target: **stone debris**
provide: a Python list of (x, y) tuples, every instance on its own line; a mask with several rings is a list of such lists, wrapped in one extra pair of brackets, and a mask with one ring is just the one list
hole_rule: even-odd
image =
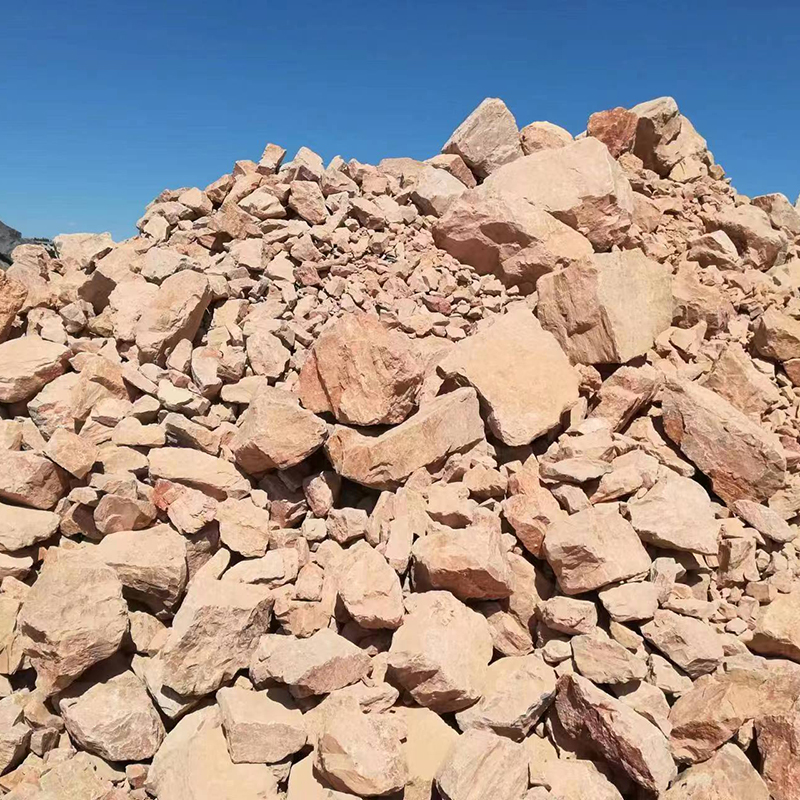
[(439, 154), (367, 164), (299, 149), (292, 159), (274, 143), (206, 187), (166, 189), (146, 209), (135, 236), (118, 244), (107, 234), (71, 234), (11, 247), (0, 271), (0, 795), (13, 800), (342, 800), (362, 797), (458, 800), (799, 799), (800, 692), (800, 214), (783, 195), (740, 196), (672, 97), (594, 112), (578, 136), (546, 121), (520, 126), (502, 100), (488, 98), (458, 126)]

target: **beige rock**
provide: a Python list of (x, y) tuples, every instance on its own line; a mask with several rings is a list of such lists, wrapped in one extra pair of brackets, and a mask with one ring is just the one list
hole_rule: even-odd
[(218, 690), (216, 697), (220, 710), (229, 752), (233, 763), (267, 763), (271, 764), (285, 760), (304, 747), (307, 740), (306, 726), (301, 712), (288, 692), (279, 688), (256, 691), (235, 687), (228, 687)]
[(326, 694), (357, 682), (370, 671), (370, 659), (366, 652), (328, 628), (323, 628), (307, 638), (302, 639), (274, 634), (263, 636), (250, 662), (250, 676), (256, 686), (264, 685), (268, 681), (278, 681), (287, 685), (294, 696), (300, 698)]
[(327, 427), (323, 420), (301, 407), (293, 396), (287, 392), (276, 389), (265, 390), (256, 397), (242, 416), (241, 424), (231, 446), (237, 463), (245, 471), (255, 473), (277, 469), (284, 469), (298, 464), (321, 447), (327, 436)]
[[(626, 362), (651, 348), (657, 336), (670, 326), (672, 315), (672, 299), (669, 268), (648, 259), (640, 250), (628, 250), (605, 254), (597, 254), (590, 260), (545, 277), (538, 283), (539, 295), (538, 316), (543, 327), (553, 333), (573, 362), (590, 364)], [(631, 308), (637, 308), (637, 314), (630, 314)]]
[(449, 529), (435, 530), (418, 539), (412, 548), (412, 573), (415, 591), (447, 590), (461, 600), (480, 600), (507, 597), (511, 591), (511, 579), (510, 568), (502, 545), (500, 532), (480, 525), (462, 530)]
[(297, 580), (299, 569), (299, 551), (291, 547), (285, 547), (270, 551), (263, 557), (241, 561), (226, 571), (221, 580), (232, 580), (245, 583), (265, 584), (272, 588)]
[(83, 478), (92, 468), (97, 458), (97, 447), (91, 442), (65, 429), (58, 429), (50, 438), (45, 453), (52, 461), (77, 478)]
[(173, 607), (182, 596), (187, 580), (186, 549), (185, 539), (168, 525), (162, 524), (146, 530), (117, 532), (106, 536), (91, 551), (115, 570), (127, 595), (159, 610), (162, 606)]
[(94, 509), (93, 519), (98, 534), (108, 534), (123, 531), (139, 530), (148, 527), (154, 520), (157, 514), (156, 507), (148, 501), (111, 494), (105, 494)]
[(655, 792), (664, 791), (676, 774), (677, 770), (671, 756), (668, 742), (658, 728), (624, 704), (594, 686), (583, 677), (568, 675), (559, 680), (555, 706), (559, 721), (568, 733), (587, 745), (622, 770), (634, 781), (646, 789)]
[(681, 550), (715, 556), (719, 548), (720, 521), (715, 518), (714, 509), (706, 492), (700, 484), (692, 480), (671, 473), (660, 479), (644, 496), (628, 501), (627, 508), (631, 524), (645, 542), (664, 548)]
[(162, 363), (174, 346), (182, 339), (193, 340), (211, 299), (211, 292), (206, 277), (196, 272), (190, 270), (174, 274), (164, 280), (160, 286), (151, 303), (145, 306), (135, 328), (135, 339), (143, 360)]
[(606, 508), (595, 506), (579, 512), (562, 521), (555, 522), (547, 532), (543, 547), (544, 555), (556, 574), (560, 588), (565, 594), (573, 595), (601, 588), (609, 584), (647, 573), (650, 566), (650, 559), (631, 525), (624, 519), (614, 507)]
[(70, 267), (84, 270), (103, 256), (109, 253), (115, 244), (109, 232), (99, 233), (86, 233), (60, 234), (53, 239), (60, 260)]
[(691, 382), (671, 380), (663, 390), (662, 403), (665, 431), (670, 438), (697, 467), (710, 477), (715, 492), (728, 504), (740, 499), (765, 500), (784, 485), (786, 462), (782, 447), (776, 436), (755, 423), (714, 392)]
[(441, 713), (463, 709), (480, 698), (493, 646), (488, 624), (482, 616), (471, 610), (447, 592), (433, 591), (411, 596), (407, 602), (409, 611), (402, 625), (394, 634), (389, 652), (389, 666), (398, 683), (409, 692), (417, 703)]
[(401, 332), (388, 330), (374, 318), (365, 314), (347, 314), (322, 332), (314, 344), (300, 374), (299, 397), (304, 406), (314, 412), (330, 412), (340, 422), (356, 425), (396, 424), (403, 421), (416, 408), (417, 396), (423, 377), (423, 367), (411, 339)]
[(640, 631), (649, 642), (693, 678), (713, 671), (722, 661), (724, 654), (721, 638), (710, 625), (698, 619), (681, 615), (669, 610), (662, 609), (655, 612), (653, 619), (640, 627)]
[(59, 516), (53, 512), (23, 508), (0, 503), (0, 552), (12, 553), (48, 539), (58, 530), (59, 522)]
[[(796, 800), (800, 795), (800, 762), (796, 756), (800, 747), (800, 716), (795, 708), (785, 713), (763, 716), (756, 724), (756, 733), (758, 749), (761, 756), (761, 772), (773, 800)], [(748, 793), (740, 796), (759, 796), (750, 793), (755, 786), (748, 786)], [(720, 753), (734, 746), (727, 744)], [(762, 795), (765, 799), (768, 795), (762, 791)]]
[(198, 532), (206, 525), (216, 519), (217, 501), (200, 491), (159, 479), (155, 481), (154, 504), (160, 509), (166, 511), (171, 523), (183, 534), (193, 534)]
[(229, 498), (218, 505), (216, 515), (219, 525), (220, 540), (231, 550), (247, 558), (253, 558), (265, 555), (269, 542), (269, 514), (267, 510), (258, 507), (249, 499), (240, 500)]
[[(275, 219), (281, 219), (286, 217), (286, 210), (280, 200), (268, 189), (263, 187), (257, 189), (244, 197), (239, 202), (240, 207), (249, 214), (260, 220)], [(298, 194), (302, 193), (301, 189)]]
[(477, 703), (456, 714), (456, 721), (463, 732), (472, 729), (488, 730), (515, 740), (521, 740), (528, 734), (555, 697), (556, 683), (556, 673), (537, 656), (528, 656), (500, 658), (489, 666), (484, 684), (483, 695)]
[(516, 120), (501, 99), (487, 97), (459, 126), (442, 148), (443, 153), (459, 155), (479, 178), (484, 178), (501, 166), (522, 156), (522, 152)]
[(800, 321), (780, 311), (774, 307), (770, 307), (761, 316), (756, 326), (753, 341), (753, 345), (757, 353), (764, 357), (780, 361), (785, 361), (800, 357)]
[(730, 237), (721, 229), (698, 237), (690, 241), (687, 256), (690, 260), (698, 262), (702, 267), (715, 266), (722, 268), (737, 268), (740, 259), (737, 249)]
[(325, 200), (318, 182), (310, 180), (292, 180), (288, 204), (291, 209), (312, 225), (320, 225), (326, 222), (327, 216)]
[(547, 121), (534, 121), (520, 130), (521, 147), (525, 156), (543, 150), (563, 147), (573, 142), (573, 137), (567, 130)]
[(784, 229), (790, 234), (795, 236), (800, 235), (800, 213), (789, 201), (785, 195), (778, 193), (755, 196), (751, 201), (753, 205), (765, 211), (774, 227)]
[(746, 798), (754, 800), (767, 800), (771, 797), (781, 800), (781, 795), (770, 793), (767, 786), (741, 749), (733, 744), (726, 744), (707, 761), (693, 766), (681, 774), (677, 780), (663, 796), (665, 800), (722, 800), (722, 798)]
[(480, 275), (494, 275), (508, 286), (520, 285), (529, 291), (542, 276), (591, 256), (592, 246), (589, 240), (527, 199), (517, 194), (484, 185), (461, 195), (434, 226), (433, 233), (437, 245), (458, 260), (473, 267)]
[(337, 790), (356, 793), (361, 796), (387, 795), (403, 789), (408, 778), (408, 768), (400, 739), (400, 731), (394, 719), (384, 714), (364, 714), (355, 700), (341, 705), (334, 714), (327, 715), (317, 740), (314, 765), (324, 780)]
[(0, 454), (0, 499), (39, 509), (51, 509), (66, 492), (66, 474), (48, 459), (32, 451), (14, 451), (2, 450)]
[(18, 620), (18, 629), (24, 637), (24, 648), (37, 672), (37, 685), (46, 692), (65, 687), (92, 665), (109, 657), (117, 651), (128, 628), (128, 610), (122, 595), (122, 584), (114, 571), (86, 549), (60, 550), (46, 561), (34, 585), (24, 601)]
[(133, 672), (108, 669), (105, 674), (92, 671), (89, 675), (93, 680), (76, 682), (58, 698), (58, 706), (70, 736), (81, 748), (110, 761), (138, 761), (151, 758), (157, 751), (165, 735), (165, 729), (144, 685)]
[(571, 639), (571, 643), (574, 664), (580, 674), (594, 683), (603, 684), (621, 684), (644, 679), (647, 673), (647, 666), (645, 661), (633, 654), (621, 644), (597, 631), (592, 634), (584, 634)]
[[(453, 154), (441, 154), (428, 159), (424, 163), (440, 169), (445, 170), (458, 179), (468, 188), (474, 188), (477, 183), (474, 175), (461, 157)], [(418, 169), (414, 170), (415, 174), (422, 170), (421, 164)]]
[(800, 662), (800, 591), (795, 590), (788, 594), (781, 595), (762, 608), (758, 616), (756, 628), (749, 644), (751, 650), (766, 655), (779, 656)]
[(25, 756), (31, 736), (31, 730), (24, 717), (25, 701), (25, 695), (21, 693), (16, 693), (0, 699), (0, 773), (4, 773), (21, 761)]
[(165, 447), (151, 450), (149, 457), (149, 470), (151, 478), (159, 478), (186, 485), (203, 492), (218, 500), (223, 500), (228, 497), (241, 498), (249, 494), (250, 485), (246, 478), (237, 471), (234, 465), (229, 462), (202, 452), (175, 447)]
[(600, 600), (612, 620), (620, 623), (652, 619), (658, 607), (659, 589), (655, 584), (648, 582), (633, 582), (601, 590), (598, 594)]
[(273, 597), (267, 588), (248, 584), (210, 580), (198, 580), (193, 582), (173, 621), (169, 634), (158, 655), (164, 666), (163, 684), (181, 695), (201, 695), (214, 691), (248, 665), (260, 638), (269, 628)]
[(292, 765), (287, 788), (287, 800), (355, 800), (359, 795), (336, 791), (323, 781), (314, 768), (314, 752)]
[(17, 315), (24, 306), (28, 291), (24, 284), (10, 277), (3, 271), (0, 275), (0, 344), (8, 338)]
[(474, 389), (465, 387), (435, 399), (421, 408), (418, 413), (401, 424), (378, 436), (371, 436), (343, 426), (336, 426), (325, 444), (326, 452), (337, 474), (369, 487), (387, 489), (396, 487), (417, 469), (441, 462), (449, 456), (467, 449), (484, 438), (483, 424), (479, 414), (478, 400)]
[(342, 545), (346, 544), (360, 538), (366, 537), (368, 530), (368, 517), (365, 510), (357, 508), (332, 509), (328, 514), (327, 527), (328, 535), (335, 541)]
[(248, 359), (253, 371), (257, 376), (261, 376), (273, 382), (281, 377), (285, 372), (291, 353), (283, 344), (279, 338), (266, 331), (259, 330), (247, 337), (246, 347)]
[(426, 166), (418, 174), (413, 188), (410, 195), (412, 200), (422, 213), (440, 218), (461, 194), (465, 192), (467, 188), (461, 180), (442, 169), (438, 169), (432, 166)]
[(612, 430), (618, 431), (624, 428), (631, 419), (639, 410), (653, 399), (661, 384), (661, 375), (652, 367), (646, 365), (641, 367), (622, 366), (603, 382), (596, 396), (598, 403), (590, 413), (590, 417), (607, 420)]
[(734, 512), (760, 533), (771, 540), (780, 543), (792, 542), (798, 535), (798, 528), (789, 525), (781, 515), (767, 506), (747, 500), (738, 500), (733, 503)]
[(3, 342), (0, 346), (0, 403), (11, 403), (29, 400), (48, 383), (65, 372), (66, 360), (69, 355), (69, 350), (60, 344), (42, 339), (37, 336), (30, 335)]
[(360, 542), (346, 551), (337, 571), (338, 594), (349, 615), (364, 629), (398, 628), (402, 622), (404, 612), (402, 591), (398, 575), (389, 565), (382, 554), (365, 542)]
[(528, 757), (522, 745), (485, 730), (469, 730), (458, 739), (436, 777), (436, 784), (441, 796), (447, 800), (477, 800), (490, 797), (494, 800), (519, 800), (528, 787)]
[(578, 401), (578, 376), (554, 337), (542, 329), (530, 309), (521, 308), (510, 312), (482, 331), (458, 344), (437, 366), (443, 376), (467, 382), (475, 388), (487, 413), (487, 423), (492, 433), (504, 443), (513, 446), (527, 444), (558, 425), (565, 411)]
[(539, 616), (546, 626), (555, 631), (572, 635), (577, 634), (590, 633), (595, 630), (598, 620), (596, 605), (592, 601), (580, 600), (559, 595), (548, 599), (538, 604), (537, 609)]
[(623, 241), (632, 221), (633, 209), (633, 193), (626, 177), (604, 144), (591, 136), (560, 148), (541, 151), (524, 157), (495, 171), (486, 181), (486, 185), (522, 196), (584, 235), (601, 251)]
[(785, 260), (788, 242), (786, 234), (773, 228), (767, 213), (753, 205), (742, 205), (740, 206), (725, 206), (714, 215), (709, 224), (712, 229), (721, 229), (731, 238), (746, 261), (757, 269), (766, 270), (773, 266), (782, 264)]
[(270, 766), (263, 764), (235, 764), (229, 755), (219, 709), (214, 706), (208, 706), (190, 714), (180, 721), (167, 736), (155, 757), (147, 776), (146, 787), (149, 794), (162, 800), (204, 800), (210, 796), (217, 800), (279, 800), (282, 796), (278, 791), (276, 778)]

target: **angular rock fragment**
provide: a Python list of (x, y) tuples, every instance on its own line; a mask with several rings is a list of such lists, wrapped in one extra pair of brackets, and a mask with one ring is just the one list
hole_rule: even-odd
[(12, 553), (48, 539), (58, 530), (60, 519), (58, 515), (53, 512), (26, 508), (0, 503), (0, 552)]
[[(758, 749), (761, 756), (761, 773), (771, 796), (775, 800), (797, 800), (800, 784), (800, 762), (796, 756), (800, 747), (800, 717), (797, 711), (793, 709), (780, 714), (766, 715), (758, 720), (755, 726)], [(761, 789), (761, 795), (756, 794), (756, 781), (751, 777), (750, 784), (741, 788), (749, 793), (745, 796), (767, 797), (767, 793)], [(719, 753), (735, 748), (731, 745), (726, 745)]]
[(240, 500), (229, 498), (217, 505), (216, 518), (219, 524), (220, 540), (231, 550), (247, 558), (253, 558), (265, 555), (269, 542), (269, 512), (256, 506), (250, 499)]
[(368, 630), (385, 628), (392, 629), (399, 627), (403, 619), (403, 594), (397, 573), (389, 565), (383, 555), (364, 541), (348, 549), (343, 557), (337, 579), (339, 596), (348, 613), (361, 627)]
[(459, 196), (466, 191), (466, 185), (456, 177), (442, 169), (437, 169), (431, 166), (423, 168), (418, 174), (414, 187), (411, 192), (411, 198), (423, 214), (439, 217), (443, 215)]
[(657, 610), (653, 619), (640, 627), (643, 636), (655, 647), (693, 678), (713, 671), (722, 661), (724, 652), (721, 639), (713, 628), (701, 620), (679, 614), (665, 609)]
[(593, 634), (584, 634), (573, 638), (570, 643), (572, 648), (573, 658), (577, 671), (584, 677), (597, 684), (621, 684), (644, 679), (647, 672), (647, 666), (644, 660), (633, 655), (621, 644), (597, 632)]
[(4, 271), (0, 275), (0, 344), (8, 338), (17, 315), (24, 305), (28, 292), (24, 284), (7, 276)]
[(25, 756), (31, 736), (31, 727), (26, 723), (24, 714), (25, 704), (25, 696), (19, 692), (0, 699), (0, 773), (4, 773), (21, 761)]
[(218, 500), (223, 500), (228, 497), (241, 498), (250, 493), (250, 485), (246, 478), (239, 473), (233, 464), (222, 459), (197, 451), (192, 451), (175, 447), (165, 447), (152, 450), (149, 455), (149, 469), (151, 477), (164, 479), (189, 486), (205, 493)]
[(756, 325), (753, 345), (757, 353), (764, 357), (783, 362), (800, 357), (800, 321), (772, 307), (766, 310)]
[(757, 625), (749, 645), (750, 649), (761, 654), (782, 657), (800, 661), (800, 590), (795, 589), (789, 594), (781, 595), (760, 610), (757, 620)]
[(553, 149), (565, 146), (573, 142), (573, 137), (567, 130), (550, 122), (544, 121), (534, 121), (520, 130), (520, 136), (521, 144), (524, 155), (529, 155), (540, 150)]
[(29, 400), (49, 382), (64, 373), (69, 352), (63, 345), (48, 341), (36, 336), (23, 336), (0, 344), (0, 403), (11, 403)]

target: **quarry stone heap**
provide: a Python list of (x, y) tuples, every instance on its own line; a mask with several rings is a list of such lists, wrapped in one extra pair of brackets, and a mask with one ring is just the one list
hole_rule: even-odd
[(54, 248), (20, 243), (0, 276), (0, 796), (12, 800), (333, 800), (366, 797), (442, 800), (797, 799), (800, 736), (800, 211), (779, 193), (749, 199), (736, 192), (697, 131), (670, 97), (594, 113), (578, 136), (544, 120), (521, 128), (501, 99), (487, 98), (430, 159), (385, 158), (376, 165), (321, 157), (303, 146), (290, 161), (276, 143), (207, 186), (165, 190), (146, 209), (134, 238), (115, 243), (107, 233), (56, 236)]

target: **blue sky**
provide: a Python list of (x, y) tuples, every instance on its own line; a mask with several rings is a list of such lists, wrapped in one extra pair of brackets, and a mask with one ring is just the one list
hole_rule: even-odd
[(0, 219), (31, 236), (51, 236), (61, 232), (110, 230), (117, 240), (130, 235), (146, 204), (164, 187), (205, 186), (245, 157), (257, 160), (266, 141), (275, 141), (293, 152), (304, 143), (327, 159), (338, 153), (370, 163), (387, 156), (427, 157), (437, 152), (454, 127), (486, 96), (503, 97), (521, 126), (540, 118), (580, 132), (591, 112), (671, 93), (701, 133), (740, 191), (752, 195), (781, 190), (794, 201), (800, 191), (800, 2), (674, 1), (669, 3), (600, 1), (475, 3), (468, 0), (274, 3), (230, 0), (220, 3), (153, 0), (45, 1), (4, 5), (0, 86), (4, 116), (0, 125)]

